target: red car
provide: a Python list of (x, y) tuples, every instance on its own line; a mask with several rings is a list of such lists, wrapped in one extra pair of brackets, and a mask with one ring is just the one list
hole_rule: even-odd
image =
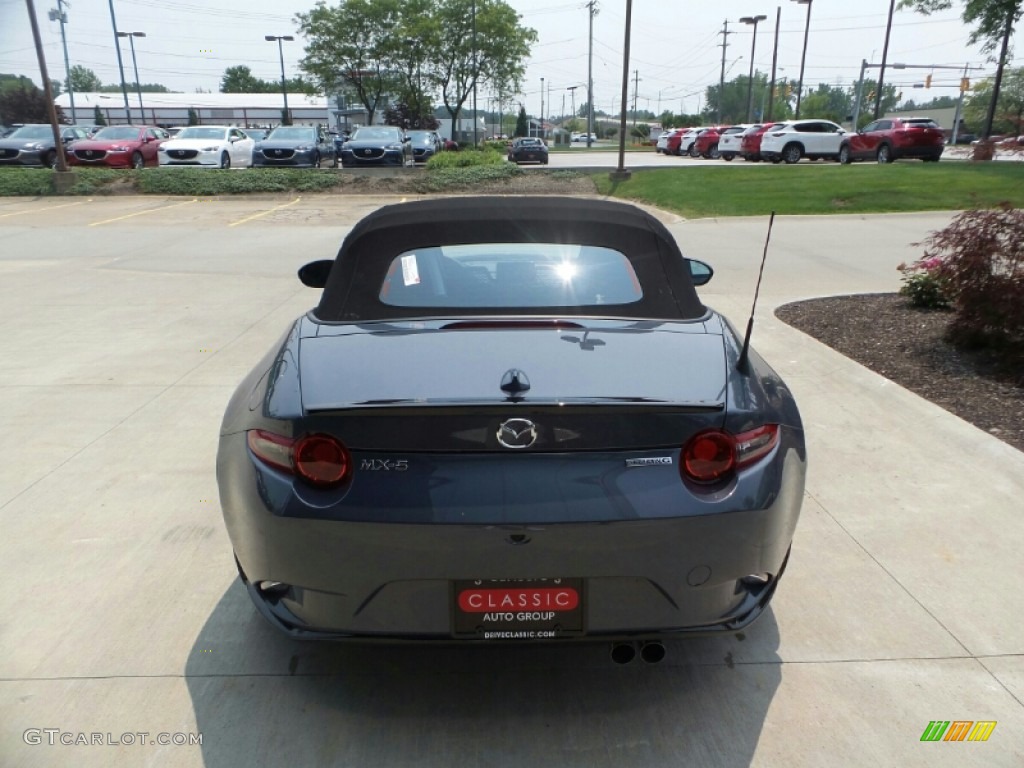
[(911, 118), (883, 118), (870, 123), (857, 133), (850, 133), (840, 148), (839, 161), (844, 164), (856, 160), (875, 160), (879, 163), (888, 163), (901, 158), (918, 158), (927, 162), (937, 162), (943, 153), (945, 142), (945, 136), (940, 126), (931, 117)]
[(726, 126), (713, 126), (700, 131), (690, 148), (689, 156), (694, 157), (702, 156), (706, 159), (718, 159), (720, 155), (719, 150), (719, 143), (722, 132), (726, 130)]
[(158, 166), (157, 150), (160, 145), (171, 137), (164, 129), (153, 126), (115, 125), (102, 128), (92, 138), (76, 141), (68, 148), (67, 155), (69, 164), (80, 166), (102, 166), (128, 168), (142, 168), (147, 165)]
[(740, 154), (746, 161), (759, 162), (761, 159), (760, 151), (762, 135), (776, 124), (774, 123), (767, 123), (765, 124), (755, 124), (746, 129), (743, 133), (740, 144)]

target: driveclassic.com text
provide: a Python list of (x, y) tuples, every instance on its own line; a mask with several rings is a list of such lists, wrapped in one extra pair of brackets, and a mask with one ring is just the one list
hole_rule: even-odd
[(149, 732), (126, 732), (116, 735), (109, 732), (80, 732), (64, 731), (58, 728), (29, 728), (24, 731), (23, 740), (27, 745), (106, 746), (158, 745), (194, 746), (203, 744), (203, 733), (160, 732), (155, 734)]

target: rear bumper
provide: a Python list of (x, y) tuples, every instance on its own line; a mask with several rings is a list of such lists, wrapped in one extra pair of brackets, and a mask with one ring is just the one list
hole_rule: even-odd
[[(680, 503), (681, 493), (663, 493), (645, 473), (646, 496), (618, 500), (622, 518), (595, 522), (493, 523), (377, 523), (284, 516), (273, 512), (294, 499), (289, 480), (250, 461), (242, 435), (223, 435), (218, 460), (218, 478), (225, 523), (251, 597), (263, 617), (291, 636), (394, 641), (472, 642), (485, 639), (453, 636), (453, 580), (583, 579), (584, 583), (584, 631), (564, 638), (570, 640), (645, 639), (733, 631), (752, 623), (768, 605), (786, 563), (802, 501), (805, 466), (802, 432), (793, 430), (766, 461), (745, 471), (736, 483), (696, 505)], [(263, 592), (262, 582), (278, 582), (284, 586)], [(663, 516), (649, 516), (660, 504)], [(746, 578), (762, 574), (764, 582)]]

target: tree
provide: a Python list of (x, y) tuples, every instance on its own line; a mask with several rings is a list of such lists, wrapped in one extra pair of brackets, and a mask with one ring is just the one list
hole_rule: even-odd
[[(872, 79), (865, 79), (862, 85), (860, 99), (860, 111), (858, 117), (858, 125), (854, 127), (858, 130), (873, 120), (873, 108), (871, 108), (875, 100), (877, 85), (877, 81)], [(882, 97), (880, 101), (880, 114), (884, 114), (895, 110), (899, 102), (900, 97), (894, 85), (884, 85)], [(858, 85), (854, 83), (849, 90), (851, 104), (856, 105)], [(853, 115), (852, 109), (847, 114)]]
[(265, 93), (265, 82), (253, 75), (250, 68), (244, 64), (226, 68), (221, 80), (220, 93)]
[[(18, 85), (5, 87), (0, 93), (0, 123), (6, 124), (21, 123), (50, 123), (49, 105), (43, 90), (33, 85), (18, 84)], [(58, 106), (57, 111), (58, 121), (63, 122), (63, 116)]]
[[(1007, 58), (1009, 42), (1013, 35), (1014, 27), (1024, 14), (1024, 0), (965, 0), (962, 18), (967, 25), (976, 25), (969, 39), (971, 45), (982, 41), (982, 52), (991, 53), (1000, 46), (1000, 52), (997, 58), (997, 69), (983, 130), (983, 138), (987, 139), (991, 134)], [(925, 15), (952, 8), (952, 0), (901, 0), (899, 8), (910, 8)]]
[(514, 135), (516, 137), (523, 137), (527, 136), (529, 131), (528, 126), (528, 119), (525, 107), (521, 106), (517, 117)]
[(95, 92), (100, 90), (102, 83), (100, 79), (92, 70), (80, 65), (73, 65), (69, 71), (67, 81), (68, 89), (77, 92)]
[(848, 89), (832, 86), (826, 83), (819, 83), (816, 89), (801, 97), (801, 114), (810, 118), (816, 118), (830, 120), (837, 123), (845, 122), (852, 113), (854, 96)]
[[(472, 93), (474, 86), (489, 85), (494, 89), (510, 93), (518, 90), (525, 72), (524, 62), (530, 53), (530, 44), (537, 40), (537, 32), (519, 25), (519, 14), (502, 0), (442, 0), (438, 9), (439, 30), (439, 48), (434, 52), (435, 64), (434, 78), (444, 104), (456, 127), (463, 106)], [(476, 11), (474, 32), (472, 6), (474, 2)]]
[[(1024, 134), (1024, 68), (1007, 69), (1000, 92), (991, 130), (997, 133), (1012, 133), (1018, 135)], [(964, 121), (972, 126), (983, 125), (987, 115), (989, 105), (992, 101), (993, 83), (991, 79), (978, 82), (969, 98), (965, 100), (964, 111)]]
[(24, 87), (31, 88), (35, 86), (31, 79), (23, 75), (17, 75), (6, 73), (0, 73), (0, 91), (4, 91), (11, 88)]
[[(125, 84), (129, 92), (136, 92), (137, 90), (146, 93), (169, 93), (171, 92), (167, 87), (157, 83), (145, 83), (138, 86), (133, 82)], [(105, 93), (121, 93), (121, 88), (120, 84), (107, 84), (101, 86), (97, 91)]]
[(106, 120), (98, 104), (94, 106), (94, 121), (95, 125), (106, 126), (107, 124)]
[(403, 102), (397, 102), (386, 109), (384, 113), (384, 121), (386, 125), (398, 126), (408, 130), (437, 130), (440, 121), (430, 113), (421, 113)]
[(372, 124), (376, 111), (382, 107), (385, 94), (395, 90), (396, 80), (391, 68), (394, 60), (395, 40), (391, 30), (399, 24), (400, 3), (396, 0), (342, 0), (332, 9), (323, 0), (319, 0), (313, 10), (295, 15), (300, 31), (307, 39), (306, 54), (299, 64), (323, 92), (332, 92), (347, 85), (368, 112), (368, 122)]

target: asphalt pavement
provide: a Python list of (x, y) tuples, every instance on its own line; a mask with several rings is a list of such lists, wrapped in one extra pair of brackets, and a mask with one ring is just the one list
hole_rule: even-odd
[[(306, 261), (331, 257), (353, 222), (389, 199), (346, 196), (223, 199), (139, 198), (0, 200), (0, 393), (4, 405), (0, 423), (0, 561), (9, 585), (0, 598), (0, 759), (2, 766), (445, 766), (586, 766), (956, 767), (1017, 768), (1024, 764), (1024, 454), (773, 318), (775, 306), (810, 296), (896, 290), (899, 264), (921, 253), (913, 244), (949, 221), (952, 213), (776, 218), (752, 344), (792, 386), (806, 423), (809, 457), (806, 496), (789, 566), (766, 616), (741, 634), (672, 642), (661, 665), (613, 665), (606, 646), (501, 646), (477, 648), (376, 648), (294, 642), (279, 636), (257, 615), (237, 580), (217, 500), (214, 463), (220, 417), (236, 384), (318, 294), (298, 284), (294, 271)], [(713, 264), (717, 274), (701, 295), (741, 328), (749, 311), (768, 221), (762, 218), (683, 220), (660, 213), (687, 254)], [(921, 741), (931, 721), (996, 723), (986, 741)]]

